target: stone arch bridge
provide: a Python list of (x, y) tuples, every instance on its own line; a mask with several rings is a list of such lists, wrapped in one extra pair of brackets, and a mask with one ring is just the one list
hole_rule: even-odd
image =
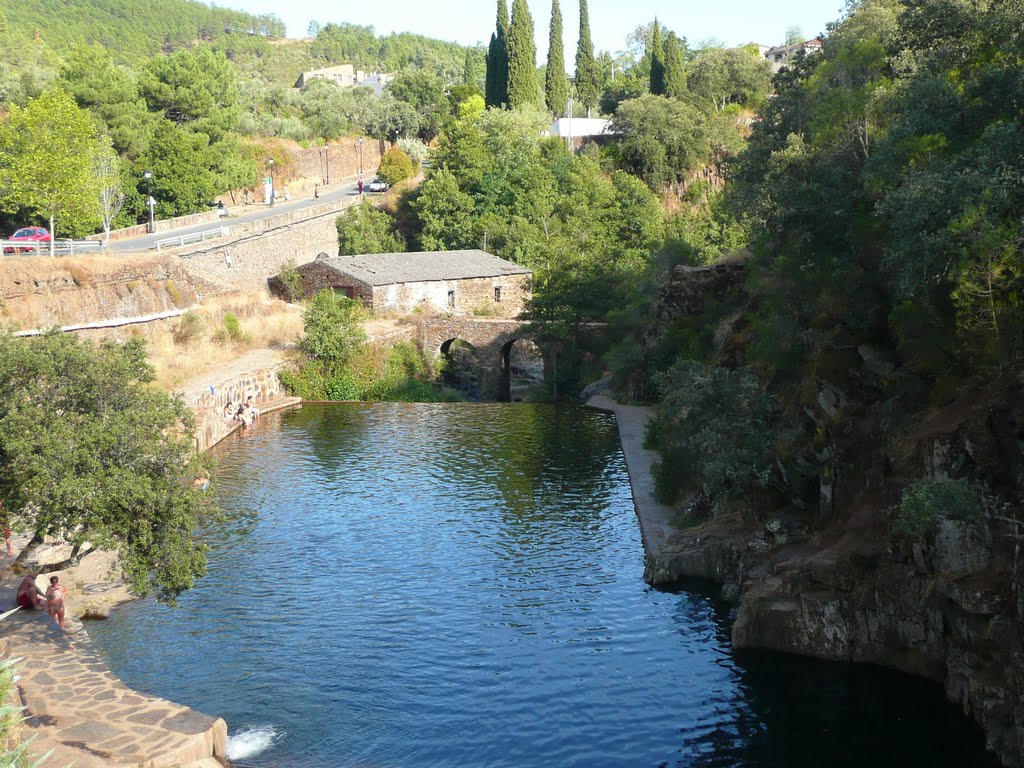
[[(453, 342), (460, 340), (472, 345), (476, 351), (477, 365), (476, 373), (480, 384), (481, 399), (492, 401), (508, 401), (510, 397), (511, 370), (510, 365), (510, 353), (515, 342), (521, 340), (532, 340), (527, 323), (515, 320), (492, 318), (443, 317), (418, 320), (417, 325), (418, 343), (425, 353), (434, 357), (447, 354)], [(550, 365), (545, 353), (544, 365), (546, 374)]]

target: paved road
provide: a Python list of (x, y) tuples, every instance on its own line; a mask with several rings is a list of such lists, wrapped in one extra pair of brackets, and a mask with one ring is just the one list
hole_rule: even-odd
[[(222, 225), (229, 226), (258, 220), (278, 215), (282, 213), (311, 208), (322, 203), (343, 199), (357, 194), (355, 179), (349, 179), (331, 185), (330, 189), (321, 185), (319, 198), (314, 200), (311, 195), (300, 199), (294, 199), (286, 203), (280, 200), (274, 206), (254, 205), (228, 209), (231, 216), (217, 221), (143, 236), (111, 243), (111, 251), (116, 252), (139, 252), (152, 249), (156, 241), (165, 238), (208, 231)], [(364, 177), (367, 184), (372, 177)]]

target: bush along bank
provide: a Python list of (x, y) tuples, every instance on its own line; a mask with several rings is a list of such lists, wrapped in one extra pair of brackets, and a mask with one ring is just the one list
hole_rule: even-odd
[(443, 372), (433, 365), (412, 342), (401, 342), (388, 348), (368, 342), (363, 326), (366, 314), (358, 302), (337, 297), (330, 291), (322, 291), (311, 300), (304, 313), (304, 334), (297, 340), (298, 356), (293, 367), (280, 373), (281, 382), (290, 393), (307, 400), (419, 402), (458, 402), (463, 398), (455, 391), (436, 383)]

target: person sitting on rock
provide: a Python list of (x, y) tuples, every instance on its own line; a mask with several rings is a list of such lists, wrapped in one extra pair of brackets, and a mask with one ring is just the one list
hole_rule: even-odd
[(223, 415), (225, 419), (229, 420), (233, 420), (235, 417), (235, 412), (233, 403), (230, 401), (225, 404), (223, 411)]
[(18, 588), (16, 598), (16, 603), (18, 607), (29, 610), (36, 610), (41, 611), (47, 609), (47, 601), (44, 593), (40, 590), (36, 584), (36, 579), (39, 573), (32, 573), (25, 576)]

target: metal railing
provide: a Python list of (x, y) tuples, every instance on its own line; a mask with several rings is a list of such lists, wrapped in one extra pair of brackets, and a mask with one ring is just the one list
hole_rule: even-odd
[[(65, 239), (53, 241), (53, 250), (55, 254), (64, 255), (72, 255), (89, 252), (106, 252), (107, 243), (102, 240), (77, 240)], [(0, 240), (0, 253), (7, 255), (29, 255), (44, 256), (49, 255), (51, 247), (49, 242), (26, 241), (20, 240)]]
[(154, 243), (153, 248), (160, 252), (162, 248), (171, 247), (180, 247), (188, 244), (207, 241), (209, 239), (215, 239), (228, 237), (230, 227), (223, 226), (218, 228), (195, 233), (181, 235), (158, 240)]

